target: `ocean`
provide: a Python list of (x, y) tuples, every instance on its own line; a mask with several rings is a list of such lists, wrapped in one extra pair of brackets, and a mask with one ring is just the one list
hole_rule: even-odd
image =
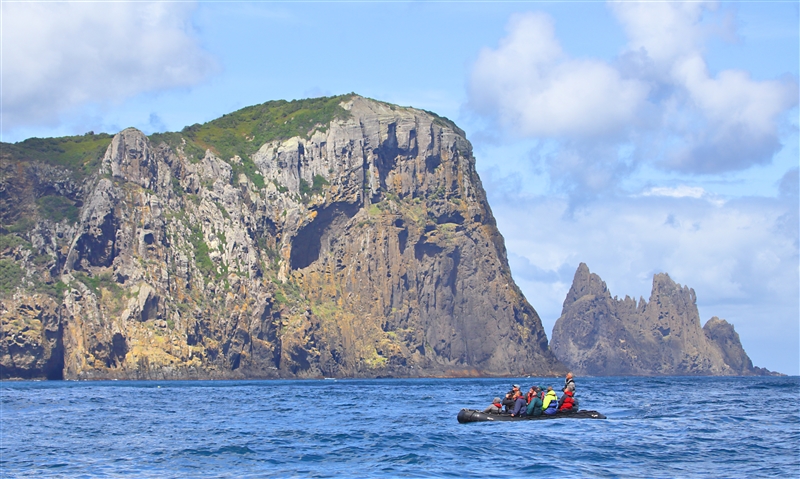
[(716, 378), (712, 377), (616, 378), (575, 378), (581, 409), (594, 409), (607, 415), (608, 420), (561, 420), (459, 424), (455, 418), (462, 407), (482, 409), (517, 382), (526, 390), (532, 385), (552, 385), (559, 393), (563, 378), (210, 381), (1, 382), (0, 476), (4, 478), (97, 478), (437, 477), (514, 478), (526, 477), (671, 478), (800, 477), (800, 377)]

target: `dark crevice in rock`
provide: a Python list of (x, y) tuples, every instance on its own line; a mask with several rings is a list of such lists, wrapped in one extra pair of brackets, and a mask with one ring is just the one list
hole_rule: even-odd
[(408, 229), (403, 228), (402, 230), (398, 232), (398, 241), (399, 251), (402, 256), (405, 251), (409, 234)]
[(415, 257), (419, 262), (426, 256), (436, 256), (444, 250), (441, 247), (435, 244), (426, 242), (426, 238), (422, 236), (415, 246)]
[(387, 127), (387, 139), (377, 148), (373, 152), (375, 155), (374, 163), (378, 171), (380, 184), (380, 188), (386, 190), (386, 178), (389, 172), (395, 168), (398, 157), (407, 153), (407, 151), (402, 150), (398, 147), (398, 143), (396, 131), (397, 127), (397, 123), (390, 123)]
[[(49, 330), (45, 330), (45, 337), (49, 340), (56, 340), (50, 356), (44, 366), (44, 376), (49, 380), (63, 380), (64, 376), (64, 356), (63, 333), (63, 323), (59, 323), (58, 329), (52, 332)], [(56, 337), (51, 337), (52, 334)]]
[(290, 352), (290, 357), (293, 363), (291, 369), (292, 374), (296, 374), (301, 371), (309, 369), (310, 365), (308, 352), (300, 346), (294, 346)]
[(436, 217), (436, 224), (452, 223), (460, 225), (464, 223), (464, 218), (462, 214), (458, 211), (448, 211), (441, 214)]
[(452, 261), (452, 265), (449, 272), (446, 282), (446, 286), (450, 287), (452, 295), (455, 296), (457, 293), (457, 276), (459, 265), (460, 265), (461, 255), (459, 248), (455, 248), (448, 256)]
[(353, 203), (337, 203), (318, 210), (317, 215), (311, 222), (299, 230), (292, 242), (292, 246), (290, 258), (290, 268), (294, 270), (306, 268), (318, 260), (323, 241), (331, 239), (328, 234), (331, 226), (350, 219), (357, 213), (359, 206)]
[(441, 163), (441, 157), (438, 155), (433, 155), (425, 158), (426, 169), (430, 174), (434, 173)]
[(117, 365), (121, 365), (124, 361), (126, 355), (128, 351), (128, 348), (126, 338), (120, 333), (115, 333), (112, 338), (112, 350), (111, 348), (112, 355)]

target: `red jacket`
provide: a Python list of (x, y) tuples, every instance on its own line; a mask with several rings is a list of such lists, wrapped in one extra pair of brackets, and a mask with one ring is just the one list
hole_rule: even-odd
[(568, 411), (573, 409), (574, 403), (573, 396), (573, 392), (567, 390), (562, 397), (560, 406), (559, 411)]

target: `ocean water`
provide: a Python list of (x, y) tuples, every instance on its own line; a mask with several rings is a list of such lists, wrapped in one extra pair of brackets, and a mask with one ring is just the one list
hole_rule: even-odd
[(582, 409), (595, 409), (609, 416), (607, 420), (563, 420), (459, 424), (455, 418), (461, 407), (482, 408), (517, 382), (526, 390), (531, 385), (553, 385), (559, 391), (564, 379), (463, 379), (131, 382), (1, 382), (0, 476), (4, 478), (129, 478), (394, 477), (446, 477), (507, 478), (534, 477), (751, 478), (800, 476), (800, 377), (760, 378), (576, 378)]

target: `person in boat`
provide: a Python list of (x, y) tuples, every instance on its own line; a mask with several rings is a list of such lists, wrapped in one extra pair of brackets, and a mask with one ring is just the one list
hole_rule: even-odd
[(552, 386), (548, 386), (546, 394), (544, 395), (542, 407), (543, 413), (549, 415), (553, 415), (557, 413), (558, 409), (558, 398)]
[(506, 412), (509, 413), (514, 409), (515, 405), (515, 397), (516, 393), (520, 391), (520, 385), (514, 384), (509, 392), (505, 396), (503, 403)]
[(541, 389), (537, 386), (533, 386), (530, 390), (528, 396), (528, 405), (525, 413), (529, 416), (540, 416), (543, 411), (542, 393)]
[(574, 396), (573, 392), (566, 388), (565, 387), (564, 393), (558, 402), (558, 412), (573, 412), (578, 410), (577, 405), (575, 399), (572, 397)]
[(576, 387), (575, 386), (574, 377), (572, 372), (568, 372), (565, 379), (565, 383), (564, 387), (561, 391), (565, 392), (569, 390), (574, 396)]
[(495, 397), (493, 400), (491, 405), (485, 409), (484, 410), (483, 412), (489, 414), (500, 414), (502, 411), (502, 403), (499, 397)]
[(511, 414), (512, 417), (523, 416), (526, 412), (527, 405), (528, 405), (524, 395), (517, 389), (513, 396), (515, 403), (514, 407)]

